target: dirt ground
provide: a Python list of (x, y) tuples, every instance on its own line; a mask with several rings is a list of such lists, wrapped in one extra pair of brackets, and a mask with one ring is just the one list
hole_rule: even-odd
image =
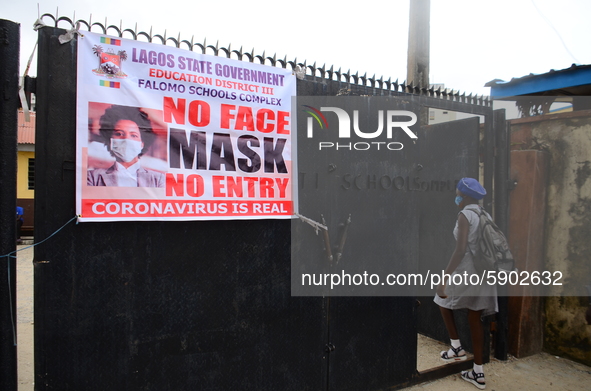
[[(510, 356), (508, 361), (500, 361), (492, 358), (490, 363), (484, 365), (484, 369), (487, 385), (485, 389), (495, 391), (511, 391), (515, 390), (522, 391), (591, 391), (591, 367), (544, 353), (520, 359), (515, 358)], [(438, 355), (440, 351), (450, 348), (439, 342), (423, 336), (419, 335), (417, 370), (421, 371), (443, 364), (439, 359)], [(458, 373), (438, 380), (422, 384), (405, 389), (405, 391), (438, 391), (442, 390), (465, 391), (478, 390), (475, 386), (462, 380)]]
[[(511, 358), (506, 361), (500, 361), (493, 359), (490, 363), (485, 365), (485, 370), (487, 385), (486, 389), (496, 391), (551, 391), (558, 390), (572, 391), (591, 390), (591, 367), (590, 367), (544, 353), (521, 359)], [(34, 328), (33, 319), (33, 247), (18, 252), (17, 263), (17, 336), (18, 372), (19, 391), (34, 391), (33, 332)], [(419, 335), (417, 369), (421, 371), (441, 365), (439, 358), (439, 351), (449, 348), (439, 342)], [(431, 382), (405, 389), (409, 391), (439, 391), (443, 390), (464, 391), (472, 391), (478, 388), (462, 380), (457, 374)], [(28, 246), (17, 246), (20, 251)]]

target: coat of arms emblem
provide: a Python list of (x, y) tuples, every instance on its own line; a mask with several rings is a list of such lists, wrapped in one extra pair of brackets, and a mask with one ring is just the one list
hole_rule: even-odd
[(122, 70), (122, 62), (127, 59), (127, 54), (125, 50), (121, 50), (116, 53), (111, 49), (104, 51), (101, 45), (96, 45), (92, 47), (94, 53), (99, 59), (99, 66), (97, 69), (93, 69), (94, 74), (111, 78), (126, 78), (127, 76)]

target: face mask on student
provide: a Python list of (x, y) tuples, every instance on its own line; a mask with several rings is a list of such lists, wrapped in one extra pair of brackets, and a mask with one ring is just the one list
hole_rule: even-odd
[(136, 158), (140, 154), (142, 150), (142, 143), (139, 141), (128, 139), (117, 139), (111, 138), (111, 150), (115, 156), (124, 162), (129, 162)]
[(459, 206), (461, 202), (462, 202), (464, 197), (460, 196), (456, 196), (455, 199), (455, 203), (458, 207)]

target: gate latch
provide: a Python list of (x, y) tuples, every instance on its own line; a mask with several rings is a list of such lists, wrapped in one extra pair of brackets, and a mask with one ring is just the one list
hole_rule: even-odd
[(327, 343), (325, 346), (325, 352), (329, 353), (335, 350), (336, 349), (335, 345), (331, 343)]

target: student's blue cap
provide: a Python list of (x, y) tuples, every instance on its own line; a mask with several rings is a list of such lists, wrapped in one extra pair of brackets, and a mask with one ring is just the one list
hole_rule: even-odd
[(462, 178), (457, 185), (457, 189), (462, 193), (467, 196), (472, 198), (478, 200), (482, 199), (487, 194), (485, 189), (482, 186), (476, 179), (470, 178)]

